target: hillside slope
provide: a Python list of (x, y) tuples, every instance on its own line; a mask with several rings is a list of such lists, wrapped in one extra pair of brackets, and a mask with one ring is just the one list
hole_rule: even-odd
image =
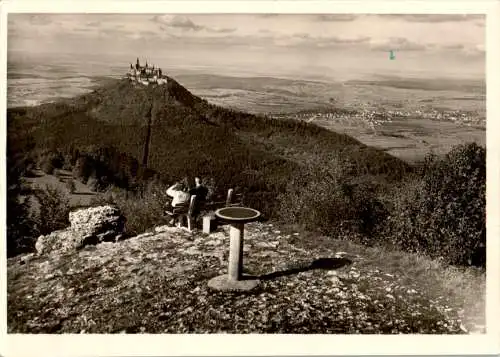
[[(101, 149), (110, 147), (134, 159), (136, 163), (128, 161), (111, 163), (119, 170), (120, 181), (133, 182), (142, 179), (138, 169), (146, 156), (148, 168), (155, 170), (167, 182), (172, 182), (186, 176), (200, 175), (214, 182), (216, 189), (222, 193), (229, 187), (238, 187), (245, 192), (250, 204), (254, 205), (268, 216), (272, 215), (277, 194), (287, 191), (287, 184), (299, 174), (335, 176), (341, 171), (347, 176), (344, 181), (357, 180), (361, 177), (366, 181), (389, 182), (399, 179), (412, 169), (408, 164), (382, 151), (365, 145), (349, 136), (333, 132), (309, 123), (292, 120), (271, 119), (214, 106), (193, 95), (172, 78), (167, 86), (147, 87), (135, 85), (127, 80), (112, 81), (90, 93), (76, 98), (32, 108), (18, 109), (8, 112), (9, 122), (24, 122), (36, 144), (36, 151), (57, 151), (72, 157), (79, 152), (86, 152), (95, 157), (101, 156)], [(149, 154), (145, 156), (145, 144), (149, 137)]]
[[(448, 285), (454, 270), (441, 268), (437, 275), (435, 263), (415, 256), (383, 252), (328, 238), (305, 236), (293, 231), (283, 232), (270, 224), (253, 223), (246, 226), (244, 272), (261, 278), (260, 288), (250, 293), (232, 294), (211, 291), (206, 284), (213, 277), (226, 272), (228, 255), (227, 226), (209, 236), (168, 227), (157, 227), (154, 231), (117, 243), (102, 243), (74, 253), (41, 257), (24, 256), (8, 259), (8, 333), (199, 333), (205, 332), (270, 333), (461, 333), (482, 331), (484, 322), (484, 284), (468, 288), (475, 293), (467, 299), (451, 294)], [(424, 270), (417, 277), (415, 267)]]

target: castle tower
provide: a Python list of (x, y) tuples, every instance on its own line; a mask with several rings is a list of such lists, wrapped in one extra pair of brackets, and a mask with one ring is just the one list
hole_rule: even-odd
[(138, 59), (137, 57), (136, 65), (136, 69), (139, 69), (140, 67), (139, 57)]

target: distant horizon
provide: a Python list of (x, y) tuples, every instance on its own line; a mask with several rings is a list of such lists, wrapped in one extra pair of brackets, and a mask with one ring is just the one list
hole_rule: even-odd
[[(165, 69), (181, 67), (186, 70), (209, 69), (212, 74), (232, 72), (237, 74), (310, 77), (343, 80), (365, 78), (375, 74), (430, 78), (437, 76), (449, 78), (485, 78), (485, 15), (358, 15), (352, 14), (318, 15), (256, 15), (248, 14), (230, 15), (208, 14), (171, 15), (151, 14), (8, 14), (8, 60), (16, 62), (23, 60), (36, 62), (44, 59), (53, 65), (61, 58), (74, 63), (116, 66), (123, 66), (135, 61), (137, 56)], [(391, 50), (395, 53), (395, 60), (390, 59)]]

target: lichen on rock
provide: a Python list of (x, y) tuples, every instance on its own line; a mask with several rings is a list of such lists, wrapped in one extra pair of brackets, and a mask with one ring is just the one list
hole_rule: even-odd
[(126, 219), (121, 213), (119, 209), (113, 206), (107, 205), (77, 210), (69, 213), (70, 226), (63, 230), (55, 231), (47, 235), (43, 235), (38, 238), (35, 247), (38, 255), (49, 254), (54, 252), (63, 253), (76, 250), (88, 245), (94, 245), (106, 241), (115, 241), (123, 236)]

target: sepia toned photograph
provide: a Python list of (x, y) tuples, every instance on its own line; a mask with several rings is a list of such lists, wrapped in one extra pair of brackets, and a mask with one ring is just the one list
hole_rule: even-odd
[(7, 332), (11, 334), (347, 334), (374, 335), (405, 334), (469, 335), (486, 334), (486, 14), (268, 13), (156, 13), (146, 13), (7, 13), (6, 235), (7, 265)]

